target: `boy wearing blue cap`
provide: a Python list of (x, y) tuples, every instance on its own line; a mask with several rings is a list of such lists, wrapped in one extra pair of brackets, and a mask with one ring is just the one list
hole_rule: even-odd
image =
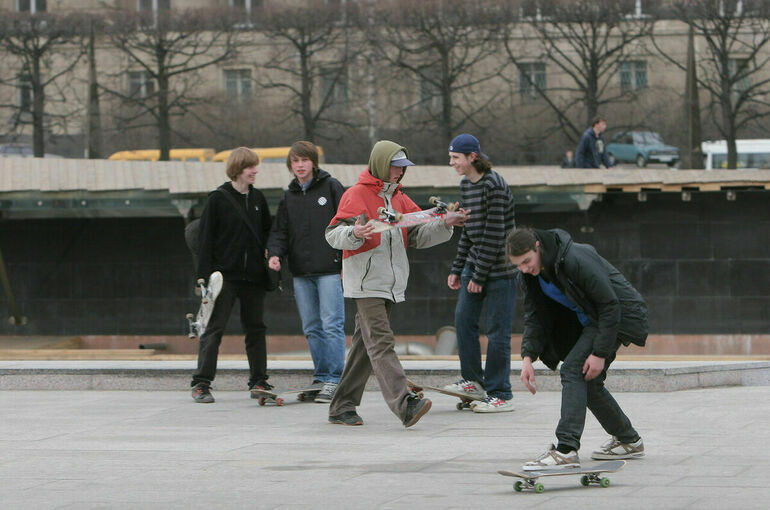
[[(455, 312), (455, 324), (461, 368), (461, 380), (444, 387), (449, 390), (467, 393), (470, 397), (483, 399), (472, 404), (472, 411), (479, 413), (504, 412), (513, 410), (510, 378), (511, 334), (516, 292), (516, 270), (507, 263), (505, 255), (505, 238), (515, 225), (513, 197), (508, 185), (501, 175), (492, 170), (488, 157), (481, 150), (479, 141), (471, 134), (461, 134), (454, 138), (449, 147), (450, 166), (463, 178), (461, 182), (461, 197), (463, 208), (471, 213), (460, 238), (457, 253), (447, 280), (449, 288), (460, 291)], [(485, 330), (488, 338), (486, 366), (482, 369), (479, 325), (482, 308), (486, 302)]]

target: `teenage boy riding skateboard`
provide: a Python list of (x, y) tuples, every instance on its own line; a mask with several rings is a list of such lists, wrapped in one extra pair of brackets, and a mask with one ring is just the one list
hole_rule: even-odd
[(626, 459), (644, 456), (644, 448), (642, 440), (630, 421), (604, 385), (607, 371), (621, 344), (644, 345), (648, 332), (647, 308), (644, 299), (620, 272), (597, 253), (591, 245), (575, 243), (568, 233), (560, 229), (538, 230), (520, 228), (513, 231), (507, 239), (507, 253), (511, 263), (521, 271), (525, 311), (521, 353), (523, 360), (521, 380), (533, 395), (536, 391), (532, 362), (539, 358), (553, 371), (562, 360), (559, 370), (562, 384), (561, 417), (556, 429), (557, 445), (552, 445), (541, 455), (523, 466), (523, 470), (544, 470), (581, 466), (578, 454), (587, 408), (591, 411), (605, 430), (612, 438), (591, 455), (593, 459)]

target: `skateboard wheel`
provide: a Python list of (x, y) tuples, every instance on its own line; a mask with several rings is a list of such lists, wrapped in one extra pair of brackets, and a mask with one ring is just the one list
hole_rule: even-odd
[(194, 316), (192, 313), (187, 313), (186, 315), (186, 319), (191, 320), (195, 317)]
[(203, 285), (205, 282), (206, 281), (202, 278), (200, 278), (197, 280), (197, 284), (199, 285)]
[(265, 400), (267, 400), (263, 397), (261, 397), (258, 399), (258, 403), (260, 406), (264, 406), (265, 404)]
[(543, 493), (545, 489), (543, 485), (544, 484), (538, 483), (536, 485), (535, 483), (534, 490), (538, 493)]
[(431, 196), (429, 199), (429, 203), (434, 206), (436, 206), (436, 204), (439, 200), (439, 197), (435, 196)]
[(604, 477), (600, 479), (600, 485), (605, 488), (609, 486), (610, 485), (610, 481), (608, 478)]
[(191, 339), (195, 339), (196, 337), (197, 336), (193, 333), (188, 333), (188, 338)]
[(399, 212), (395, 214), (395, 218), (396, 222), (399, 222), (403, 220), (403, 214)]
[(464, 409), (465, 405), (465, 404), (461, 402), (456, 404), (456, 408), (458, 411), (462, 411)]
[(447, 206), (448, 211), (452, 212), (455, 211), (456, 207), (456, 204), (452, 203)]
[(522, 482), (518, 481), (513, 484), (513, 487), (516, 492), (522, 492)]
[(377, 212), (379, 215), (383, 215), (386, 211), (386, 208), (382, 206), (380, 206), (379, 208), (378, 206)]
[(276, 405), (279, 406), (283, 406), (284, 404), (284, 399), (282, 398), (277, 398), (275, 401)]
[(580, 480), (580, 483), (584, 486), (589, 486), (590, 483), (587, 475), (583, 475)]
[(300, 401), (305, 401), (306, 397), (304, 393), (299, 393), (297, 396), (297, 400)]

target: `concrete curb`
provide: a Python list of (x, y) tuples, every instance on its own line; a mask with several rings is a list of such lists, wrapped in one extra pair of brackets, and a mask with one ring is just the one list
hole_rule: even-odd
[[(189, 387), (190, 376), (196, 365), (195, 361), (90, 361), (0, 361), (0, 390), (183, 390)], [(610, 390), (618, 392), (665, 392), (723, 386), (770, 386), (770, 361), (671, 361), (652, 361), (646, 362), (617, 361), (611, 366), (606, 383)], [(403, 364), (408, 377), (418, 383), (435, 386), (447, 384), (459, 377), (459, 361), (404, 360)], [(311, 361), (283, 361), (275, 360), (268, 363), (271, 383), (279, 388), (299, 387), (311, 379), (313, 371)], [(214, 387), (218, 390), (245, 390), (248, 378), (248, 366), (246, 361), (220, 361)], [(539, 362), (535, 364), (537, 389), (545, 391), (557, 391), (561, 388), (558, 372), (552, 372)], [(513, 362), (511, 373), (511, 379), (514, 391), (524, 391), (519, 379), (522, 364)], [(373, 391), (379, 390), (376, 379), (371, 377), (366, 390)]]

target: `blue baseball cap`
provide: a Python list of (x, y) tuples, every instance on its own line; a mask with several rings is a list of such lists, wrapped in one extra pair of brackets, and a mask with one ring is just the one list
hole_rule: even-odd
[(460, 134), (452, 140), (449, 146), (449, 152), (456, 152), (464, 154), (469, 154), (474, 152), (487, 159), (489, 159), (487, 155), (481, 152), (480, 144), (477, 138), (469, 134)]

